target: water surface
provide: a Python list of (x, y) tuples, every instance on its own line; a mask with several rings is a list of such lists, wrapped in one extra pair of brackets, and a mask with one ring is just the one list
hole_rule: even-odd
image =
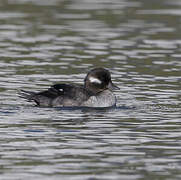
[[(0, 0), (0, 97), (0, 165), (0, 174), (2, 180), (40, 179), (99, 180), (116, 180), (121, 179), (133, 180), (144, 179), (148, 180), (159, 179), (175, 180), (181, 178), (181, 124), (180, 120), (181, 105), (180, 101), (181, 97), (181, 54), (180, 24), (181, 18), (181, 3), (177, 0), (168, 1), (160, 0), (147, 1), (143, 0), (132, 1), (126, 0), (103, 0), (99, 1), (77, 0), (42, 0), (10, 0), (6, 1)], [(37, 91), (43, 90), (57, 82), (69, 82), (82, 83), (87, 72), (94, 67), (105, 67), (111, 71), (113, 82), (120, 87), (120, 91), (115, 92), (118, 100), (117, 108), (105, 109), (81, 109), (39, 108), (18, 97), (18, 89)]]

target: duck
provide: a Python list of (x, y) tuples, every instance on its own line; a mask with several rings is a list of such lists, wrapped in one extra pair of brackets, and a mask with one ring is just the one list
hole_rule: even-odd
[(20, 97), (25, 99), (30, 102), (35, 102), (36, 106), (45, 107), (111, 107), (116, 106), (116, 101), (117, 101), (116, 97), (113, 93), (114, 90), (119, 90), (119, 87), (112, 83), (110, 71), (109, 70), (99, 67), (101, 68), (95, 68), (89, 71), (86, 76), (84, 80), (84, 84), (82, 85), (71, 83), (72, 84), (65, 83), (55, 84), (46, 90), (38, 92), (27, 91), (25, 90), (20, 90)]

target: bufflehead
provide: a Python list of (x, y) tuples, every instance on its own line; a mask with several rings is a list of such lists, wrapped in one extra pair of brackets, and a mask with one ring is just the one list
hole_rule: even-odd
[(33, 101), (35, 102), (37, 106), (46, 107), (111, 107), (116, 105), (116, 98), (114, 94), (112, 92), (113, 90), (120, 89), (118, 87), (113, 84), (111, 80), (111, 76), (109, 71), (103, 68), (97, 68), (90, 70), (84, 80), (84, 85), (70, 84), (56, 84), (52, 86), (47, 90), (40, 92), (33, 92), (29, 91), (21, 90), (21, 94), (20, 92), (21, 97), (26, 99), (29, 101)]

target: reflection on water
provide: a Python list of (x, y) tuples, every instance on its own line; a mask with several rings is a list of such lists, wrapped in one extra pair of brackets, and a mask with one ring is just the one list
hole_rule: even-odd
[[(181, 179), (180, 166), (181, 159), (180, 154), (180, 124), (181, 99), (180, 86), (180, 72), (181, 68), (180, 53), (181, 42), (180, 37), (180, 10), (181, 4), (179, 0), (167, 1), (153, 1), (103, 0), (99, 1), (77, 0), (72, 1), (54, 0), (9, 0), (0, 2), (0, 100), (0, 137), (1, 147), (0, 151), (1, 161), (0, 173), (2, 179), (74, 179), (85, 179), (89, 180), (104, 179)], [(38, 108), (18, 97), (18, 89), (24, 89), (36, 91), (45, 89), (57, 82), (69, 82), (82, 83), (87, 72), (94, 67), (105, 67), (111, 71), (113, 80), (122, 90), (115, 92), (118, 99), (117, 108), (100, 109), (64, 108)]]

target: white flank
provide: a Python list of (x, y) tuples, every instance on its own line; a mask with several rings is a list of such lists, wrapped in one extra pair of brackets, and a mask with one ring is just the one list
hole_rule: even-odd
[(94, 77), (90, 77), (89, 80), (91, 83), (96, 83), (101, 84), (101, 81), (98, 79)]

